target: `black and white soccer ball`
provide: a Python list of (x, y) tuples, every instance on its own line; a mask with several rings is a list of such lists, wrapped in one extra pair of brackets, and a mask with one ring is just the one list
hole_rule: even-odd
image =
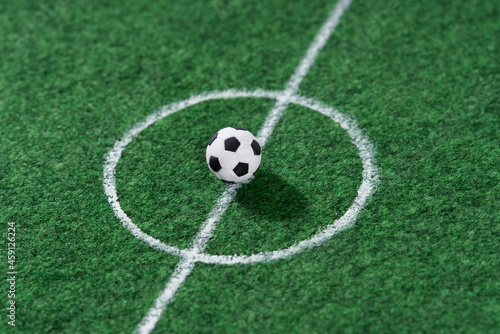
[(238, 127), (227, 127), (214, 134), (209, 141), (206, 152), (206, 161), (212, 173), (217, 177), (225, 182), (236, 183), (245, 181), (255, 174), (261, 162), (261, 147), (253, 134), (246, 130)]

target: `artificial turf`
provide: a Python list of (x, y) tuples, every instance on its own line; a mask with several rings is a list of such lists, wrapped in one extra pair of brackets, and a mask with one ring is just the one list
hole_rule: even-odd
[[(326, 244), (285, 260), (244, 266), (197, 264), (157, 325), (157, 332), (193, 333), (308, 333), (349, 332), (495, 333), (500, 331), (500, 212), (500, 126), (498, 46), (500, 7), (496, 1), (354, 1), (302, 84), (299, 93), (335, 107), (354, 118), (375, 145), (380, 176), (379, 188), (354, 225)], [(119, 2), (55, 1), (2, 3), (0, 45), (0, 221), (3, 225), (4, 273), (7, 277), (7, 222), (16, 222), (16, 328), (7, 325), (7, 293), (3, 294), (0, 333), (131, 333), (172, 275), (179, 258), (152, 249), (132, 236), (113, 214), (102, 188), (103, 157), (126, 130), (158, 108), (200, 92), (236, 88), (282, 90), (335, 2), (327, 1), (223, 1)], [(287, 247), (310, 236), (343, 213), (355, 198), (363, 170), (355, 147), (338, 124), (313, 111), (291, 104), (263, 152), (262, 166), (253, 182), (243, 187), (221, 221), (206, 251), (212, 254), (248, 254)], [(187, 248), (225, 186), (211, 175), (203, 160), (206, 141), (221, 127), (236, 125), (257, 132), (274, 101), (266, 99), (242, 98), (207, 101), (173, 114), (144, 131), (127, 147), (117, 167), (117, 187), (122, 207), (140, 228), (171, 245)]]

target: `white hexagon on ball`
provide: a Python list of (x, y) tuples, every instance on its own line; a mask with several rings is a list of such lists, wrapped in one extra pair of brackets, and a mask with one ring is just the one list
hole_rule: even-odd
[(231, 183), (237, 183), (246, 181), (257, 171), (261, 162), (261, 147), (253, 134), (243, 128), (235, 127), (227, 127), (214, 134), (209, 141), (206, 152), (206, 161), (211, 172), (217, 177), (223, 181)]

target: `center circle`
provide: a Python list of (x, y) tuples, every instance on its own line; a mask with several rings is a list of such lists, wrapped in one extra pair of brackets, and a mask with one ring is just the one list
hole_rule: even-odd
[(205, 101), (215, 99), (243, 98), (247, 97), (262, 98), (277, 100), (283, 95), (283, 91), (272, 91), (258, 90), (254, 91), (238, 90), (228, 90), (209, 92), (192, 96), (186, 100), (170, 104), (151, 114), (142, 121), (137, 123), (118, 140), (106, 156), (103, 174), (103, 185), (109, 202), (116, 216), (129, 231), (137, 238), (143, 241), (153, 248), (161, 250), (172, 255), (189, 258), (199, 262), (218, 264), (247, 264), (282, 259), (296, 254), (306, 249), (321, 245), (343, 230), (353, 225), (364, 206), (373, 193), (378, 182), (378, 170), (375, 163), (375, 149), (369, 139), (361, 130), (353, 119), (333, 108), (313, 99), (298, 95), (291, 96), (290, 102), (321, 113), (340, 125), (348, 134), (357, 148), (363, 165), (362, 182), (358, 190), (358, 194), (349, 208), (342, 216), (321, 230), (310, 238), (283, 249), (272, 251), (261, 252), (251, 255), (214, 255), (202, 253), (167, 245), (145, 233), (132, 221), (122, 209), (118, 200), (115, 175), (117, 164), (125, 148), (135, 137), (152, 124), (176, 112)]

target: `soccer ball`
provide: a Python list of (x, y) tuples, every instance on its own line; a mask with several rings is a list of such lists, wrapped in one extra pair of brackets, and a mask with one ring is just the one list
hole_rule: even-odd
[(231, 183), (237, 183), (245, 181), (255, 174), (261, 162), (261, 147), (252, 133), (242, 128), (236, 127), (227, 127), (214, 134), (209, 141), (206, 151), (206, 160), (210, 170), (217, 177), (223, 181)]

